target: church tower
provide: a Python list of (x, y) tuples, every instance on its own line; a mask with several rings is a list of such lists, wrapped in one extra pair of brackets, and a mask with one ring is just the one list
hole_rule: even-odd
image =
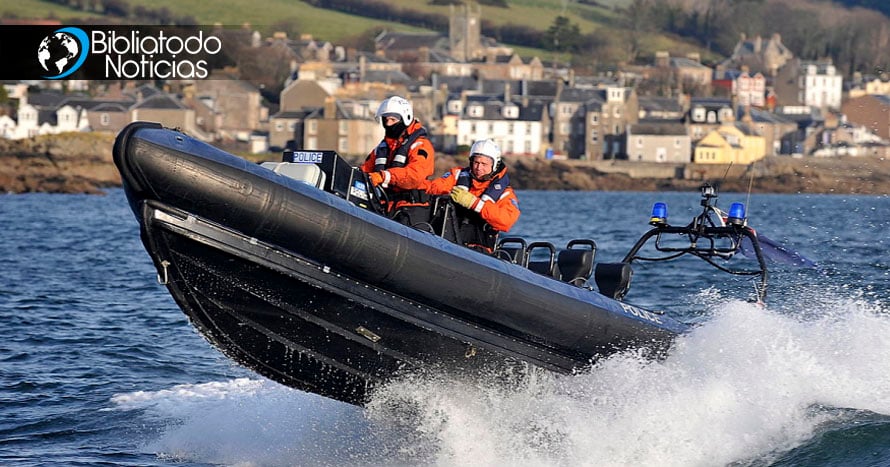
[(452, 58), (459, 61), (468, 61), (482, 57), (481, 34), (481, 8), (477, 2), (469, 2), (459, 6), (451, 5), (449, 27), (449, 44)]

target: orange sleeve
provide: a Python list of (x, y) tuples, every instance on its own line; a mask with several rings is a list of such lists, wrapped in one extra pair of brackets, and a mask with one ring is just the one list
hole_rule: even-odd
[(444, 174), (440, 177), (436, 178), (431, 181), (426, 182), (424, 188), (427, 193), (431, 195), (437, 195), (448, 194), (456, 184), (461, 168), (457, 167)]
[(374, 159), (375, 153), (373, 149), (366, 159), (360, 167), (361, 172), (369, 173), (374, 172)]
[(518, 199), (515, 194), (512, 188), (509, 186), (498, 200), (483, 202), (480, 214), (482, 218), (498, 231), (503, 232), (508, 232), (518, 219), (521, 213), (519, 207)]
[(432, 176), (435, 170), (435, 152), (431, 143), (428, 139), (421, 137), (416, 140), (409, 149), (408, 154), (408, 160), (404, 167), (400, 167), (387, 169), (391, 177), (389, 185), (406, 190), (415, 189), (423, 189), (428, 178)]

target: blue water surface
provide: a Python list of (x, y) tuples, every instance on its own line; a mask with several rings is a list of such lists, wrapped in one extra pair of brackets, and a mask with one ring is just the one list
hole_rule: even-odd
[[(138, 226), (121, 189), (102, 196), (29, 194), (0, 197), (0, 465), (659, 465), (777, 465), (890, 466), (890, 315), (890, 260), (887, 255), (890, 200), (882, 196), (720, 194), (720, 207), (739, 201), (747, 204), (751, 224), (762, 234), (791, 247), (818, 263), (818, 270), (777, 266), (772, 275), (765, 309), (739, 299), (750, 293), (750, 282), (729, 282), (714, 270), (686, 264), (637, 268), (629, 301), (666, 310), (699, 327), (679, 341), (665, 361), (651, 362), (629, 351), (600, 362), (587, 373), (569, 377), (545, 374), (511, 390), (483, 381), (409, 381), (393, 384), (364, 410), (280, 386), (232, 364), (195, 332), (162, 286), (139, 238)], [(592, 238), (598, 243), (597, 261), (618, 261), (646, 228), (653, 201), (667, 202), (671, 223), (684, 224), (700, 209), (697, 193), (519, 192), (523, 214), (512, 234), (562, 245), (574, 238)]]

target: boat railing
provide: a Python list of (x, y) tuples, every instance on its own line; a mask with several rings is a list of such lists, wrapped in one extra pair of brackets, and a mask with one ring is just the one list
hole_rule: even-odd
[(556, 248), (551, 242), (537, 241), (529, 244), (528, 249), (528, 255), (529, 259), (527, 265), (528, 269), (543, 275), (552, 277), (556, 279), (560, 279), (560, 272), (557, 266), (556, 260), (557, 254)]
[(540, 241), (529, 243), (521, 237), (505, 237), (500, 239), (492, 255), (498, 258), (527, 268), (542, 275), (581, 287), (590, 288), (589, 279), (593, 272), (596, 249), (596, 243), (590, 239), (574, 239), (568, 242), (565, 249), (558, 250), (552, 243)]
[[(701, 186), (701, 213), (693, 218), (691, 222), (683, 226), (673, 226), (668, 223), (667, 210), (665, 203), (655, 203), (650, 223), (653, 227), (643, 234), (618, 264), (625, 264), (629, 266), (636, 261), (656, 262), (673, 260), (688, 255), (699, 258), (717, 269), (732, 275), (757, 276), (759, 280), (755, 285), (756, 301), (761, 302), (765, 301), (768, 276), (767, 264), (758, 238), (754, 230), (748, 227), (743, 205), (736, 202), (727, 214), (716, 207), (717, 190), (707, 183)], [(741, 265), (731, 267), (728, 262), (734, 255), (743, 250), (743, 245), (750, 245), (758, 265), (752, 268)], [(653, 239), (651, 247), (647, 247)]]
[(496, 257), (524, 267), (528, 264), (528, 245), (525, 239), (518, 237), (504, 237), (499, 241), (497, 246), (492, 255)]

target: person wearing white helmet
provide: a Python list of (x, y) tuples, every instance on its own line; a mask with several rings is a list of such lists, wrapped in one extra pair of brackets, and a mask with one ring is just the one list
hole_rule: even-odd
[(493, 251), (499, 233), (509, 231), (520, 216), (519, 202), (507, 176), (507, 169), (503, 161), (500, 147), (492, 139), (484, 139), (475, 142), (470, 148), (469, 167), (456, 167), (447, 172), (443, 176), (428, 183), (426, 190), (431, 195), (448, 195), (457, 207), (455, 214), (457, 221), (459, 242), (467, 246), (489, 253)]
[[(398, 214), (403, 214), (398, 219), (410, 225), (412, 221), (403, 219), (416, 211), (415, 217), (428, 217), (429, 196), (422, 189), (434, 173), (435, 167), (434, 159), (435, 153), (432, 143), (428, 140), (426, 130), (415, 117), (411, 103), (402, 97), (393, 96), (384, 100), (378, 108), (376, 115), (384, 130), (384, 138), (370, 153), (361, 167), (362, 171), (368, 173), (370, 182), (374, 185), (384, 189), (389, 199), (388, 211), (394, 218)], [(415, 210), (410, 208), (423, 208)]]

